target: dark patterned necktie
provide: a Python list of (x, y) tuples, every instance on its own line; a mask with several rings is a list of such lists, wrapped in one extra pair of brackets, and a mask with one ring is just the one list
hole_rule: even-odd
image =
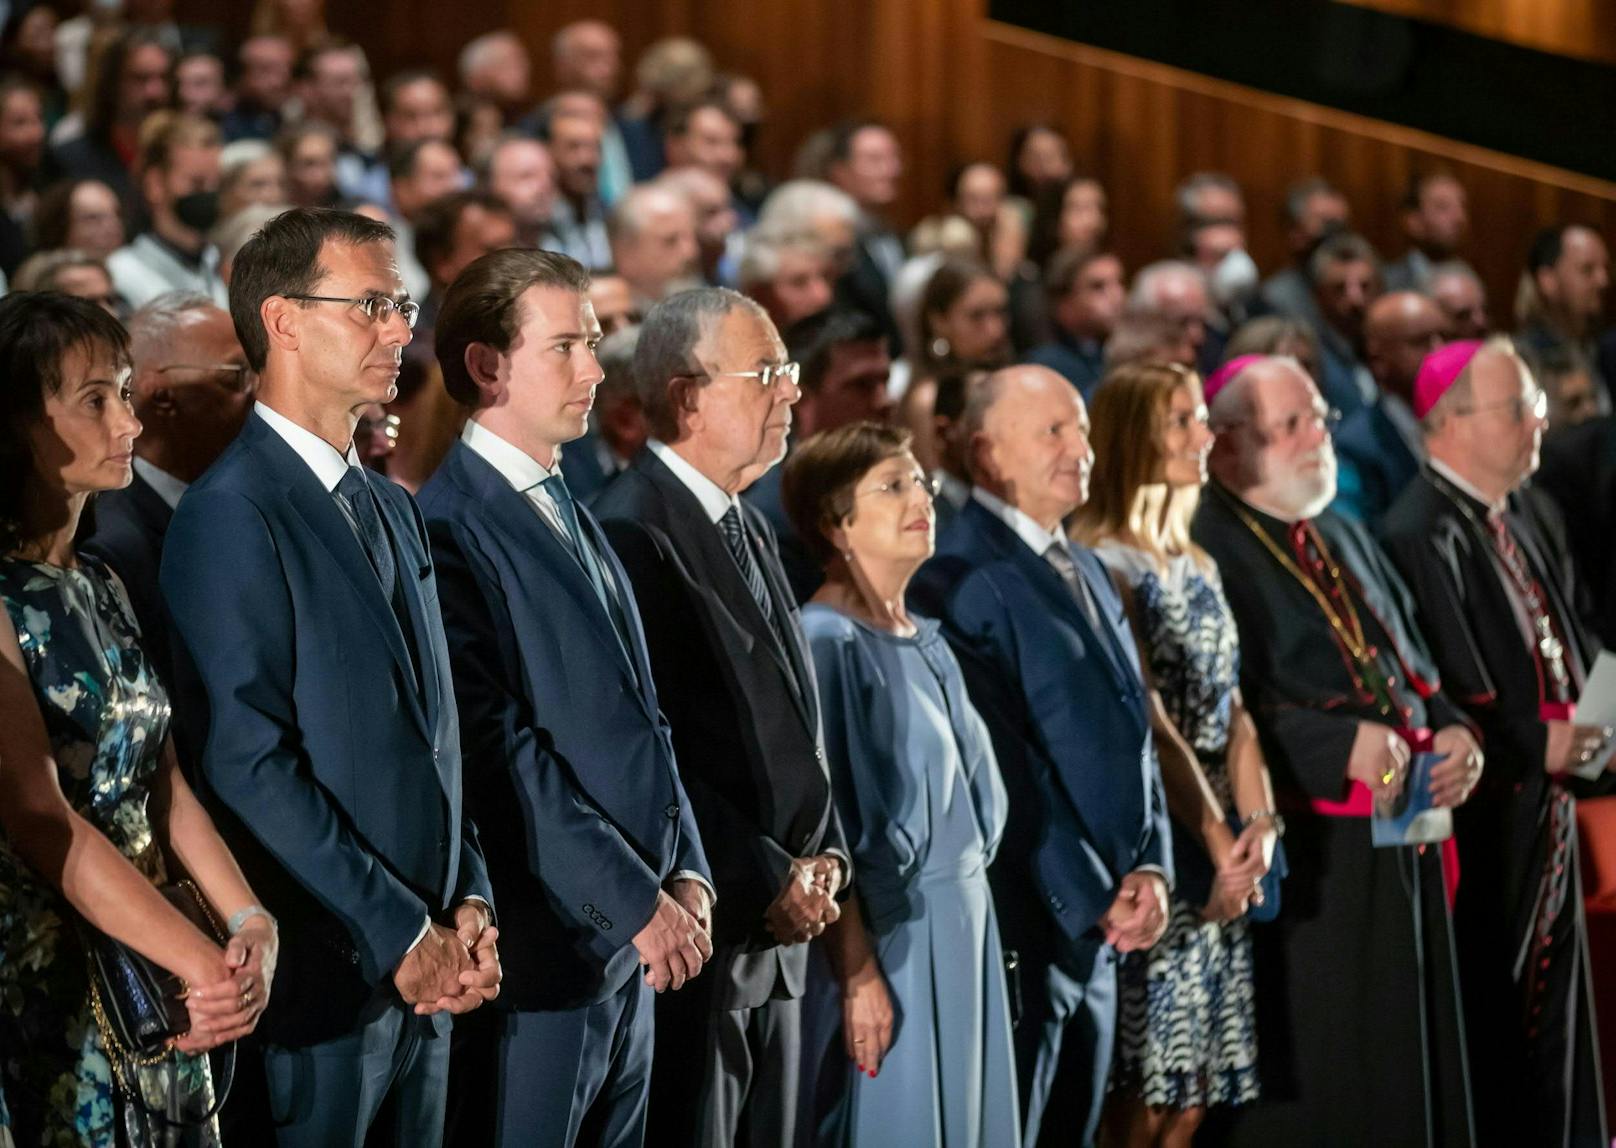
[(396, 562), (391, 545), (381, 519), (379, 505), (362, 468), (350, 466), (336, 487), (337, 494), (343, 498), (352, 512), (357, 525), (359, 538), (389, 602), (393, 600), (396, 583)]
[(774, 610), (763, 575), (754, 556), (746, 529), (737, 507), (732, 505), (719, 520), (719, 528), (751, 594), (767, 619), (773, 621)]

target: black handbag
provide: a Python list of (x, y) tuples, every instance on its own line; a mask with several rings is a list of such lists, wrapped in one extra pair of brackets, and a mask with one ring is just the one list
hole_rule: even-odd
[[(225, 1102), (234, 1079), (235, 1043), (220, 1050), (224, 1068), (215, 1083), (215, 1102), (205, 1113), (180, 1117), (173, 1102), (164, 1111), (151, 1107), (137, 1083), (137, 1069), (156, 1066), (172, 1055), (168, 1042), (190, 1030), (190, 1017), (184, 1001), (185, 986), (183, 980), (130, 947), (85, 924), (83, 931), (88, 958), (91, 1006), (119, 1092), (151, 1115), (175, 1125), (199, 1125), (213, 1118)], [(204, 933), (224, 945), (224, 930), (193, 881), (186, 881), (160, 886), (159, 892)]]

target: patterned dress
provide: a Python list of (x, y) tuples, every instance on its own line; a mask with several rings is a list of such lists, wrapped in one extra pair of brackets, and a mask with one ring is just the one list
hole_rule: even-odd
[[(0, 559), (0, 594), (15, 629), (67, 801), (153, 883), (164, 881), (164, 864), (147, 812), (148, 788), (160, 759), (170, 715), (168, 700), (140, 649), (138, 630), (121, 584), (102, 565), (86, 557), (78, 570), (8, 559)], [(56, 888), (32, 871), (0, 832), (0, 1077), (17, 1146), (217, 1145), (215, 1124), (185, 1129), (166, 1127), (119, 1096), (89, 1004), (87, 964), (74, 911)], [(175, 1054), (137, 1075), (143, 1095), (160, 1111), (172, 1097), (180, 1113), (201, 1115), (213, 1102), (207, 1058)], [(0, 1147), (7, 1144), (4, 1114), (0, 1109)]]
[[(1152, 1107), (1184, 1108), (1248, 1103), (1258, 1096), (1252, 953), (1248, 925), (1244, 920), (1221, 924), (1202, 920), (1199, 907), (1174, 898), (1169, 926), (1156, 947), (1127, 957), (1119, 969), (1119, 1025), (1112, 1087), (1134, 1093)], [(1214, 568), (1204, 568), (1188, 555), (1174, 558), (1163, 574), (1143, 552), (1114, 543), (1102, 543), (1094, 552), (1132, 588), (1142, 640), (1141, 648), (1171, 721), (1194, 751), (1213, 791), (1227, 811), (1232, 808), (1230, 783), (1225, 760), (1239, 660), (1237, 631)]]

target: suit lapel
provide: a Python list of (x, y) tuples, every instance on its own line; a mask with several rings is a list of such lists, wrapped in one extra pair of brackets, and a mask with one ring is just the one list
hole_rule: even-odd
[(743, 502), (741, 512), (753, 536), (758, 540), (757, 559), (774, 606), (778, 638), (796, 682), (793, 698), (806, 725), (811, 729), (817, 729), (817, 720), (813, 711), (816, 697), (798, 629), (792, 623), (791, 615), (795, 607), (795, 599), (785, 579), (783, 571), (773, 554), (762, 543), (764, 530), (760, 523), (762, 516), (759, 510)]
[[(252, 446), (285, 484), (288, 501), (342, 572), (369, 617), (382, 634), (402, 678), (407, 707), (425, 735), (431, 737), (431, 727), (418, 695), (415, 676), (401, 628), (359, 541), (338, 508), (333, 495), (323, 489), (313, 473), (292, 448), (261, 420), (249, 418), (244, 434), (251, 435)], [(416, 569), (400, 563), (399, 578), (416, 577)]]
[[(630, 667), (625, 660), (621, 642), (581, 564), (521, 492), (517, 491), (493, 466), (462, 442), (455, 442), (447, 463), (456, 467), (464, 488), (492, 523), (518, 550), (528, 553), (559, 581), (601, 641), (618, 650), (619, 669), (629, 675)], [(578, 506), (580, 525), (587, 516), (583, 507)]]
[(399, 589), (405, 603), (415, 641), (415, 659), (428, 729), (436, 729), (439, 718), (439, 690), (438, 669), (431, 636), (431, 622), (426, 615), (421, 590), (422, 580), (431, 572), (430, 559), (422, 550), (414, 516), (386, 492), (377, 491), (377, 499), (392, 540), (398, 567)]
[[(784, 675), (792, 675), (792, 669), (778, 635), (762, 612), (746, 583), (716, 524), (709, 520), (699, 500), (650, 449), (641, 452), (635, 463), (663, 495), (678, 525), (679, 533), (695, 547), (695, 560), (700, 568), (702, 587), (718, 599), (755, 642), (762, 642)], [(801, 681), (791, 692), (803, 723), (817, 736), (817, 730), (801, 697)], [(768, 564), (760, 556), (760, 568), (767, 570)]]
[(135, 470), (128, 492), (128, 496), (143, 524), (158, 538), (164, 537), (173, 512), (165, 500)]

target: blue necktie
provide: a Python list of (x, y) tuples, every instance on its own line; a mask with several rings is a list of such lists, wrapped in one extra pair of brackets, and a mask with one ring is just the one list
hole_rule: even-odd
[(386, 597), (392, 602), (396, 585), (396, 562), (391, 545), (381, 519), (379, 506), (362, 469), (350, 466), (335, 489), (352, 510), (358, 529), (359, 540), (365, 550)]
[(628, 651), (627, 623), (614, 596), (608, 588), (604, 566), (590, 541), (583, 534), (575, 503), (562, 476), (558, 473), (542, 481), (541, 486), (549, 493), (557, 508), (573, 544), (575, 554), (609, 618), (626, 655)]
[(732, 505), (720, 519), (718, 524), (728, 547), (737, 564), (749, 590), (766, 618), (772, 622), (774, 611), (764, 578), (752, 552), (751, 546), (737, 507)]

